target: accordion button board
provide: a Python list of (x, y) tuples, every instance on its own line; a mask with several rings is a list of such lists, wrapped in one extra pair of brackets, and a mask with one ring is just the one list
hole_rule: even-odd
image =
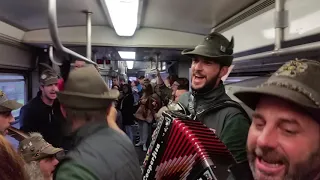
[(236, 162), (235, 161), (228, 149), (210, 129), (200, 122), (177, 115), (177, 113), (163, 112), (162, 116), (152, 136), (152, 140), (143, 164), (143, 180), (225, 180), (229, 175), (228, 167)]

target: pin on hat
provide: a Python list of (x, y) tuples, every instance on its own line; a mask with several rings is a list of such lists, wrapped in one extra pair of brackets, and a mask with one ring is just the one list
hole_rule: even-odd
[(43, 139), (42, 135), (38, 133), (31, 133), (29, 138), (27, 138), (21, 141), (19, 145), (18, 149), (21, 154), (26, 162), (28, 163), (32, 161), (37, 161), (50, 157), (54, 156), (58, 159), (61, 159), (62, 156), (64, 156), (64, 150), (60, 148), (56, 148), (54, 147)]
[(222, 35), (216, 32), (211, 33), (205, 37), (203, 41), (193, 49), (189, 49), (182, 51), (182, 55), (192, 56), (190, 57), (197, 56), (202, 56), (211, 59), (224, 66), (230, 66), (232, 63), (233, 58), (234, 38), (232, 37), (230, 41)]
[(320, 85), (319, 81), (317, 77), (320, 77), (320, 63), (312, 60), (303, 59), (301, 60), (293, 60), (286, 63), (273, 74), (266, 82), (255, 88), (250, 88), (239, 91), (233, 94), (237, 97), (248, 106), (254, 110), (262, 95), (274, 96), (286, 100), (295, 104), (301, 107), (314, 116), (320, 116)]
[(40, 78), (40, 84), (46, 86), (52, 85), (53, 84), (57, 84), (58, 82), (58, 75), (56, 73), (49, 69), (48, 69), (46, 70), (45, 70), (41, 73)]
[(0, 91), (0, 112), (7, 112), (15, 110), (21, 108), (23, 105), (14, 100), (9, 100), (6, 95), (1, 89)]

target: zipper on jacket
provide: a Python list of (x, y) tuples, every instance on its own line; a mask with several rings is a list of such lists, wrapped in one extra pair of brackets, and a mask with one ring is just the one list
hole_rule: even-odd
[(54, 114), (53, 109), (51, 109), (51, 113), (49, 113), (49, 123), (53, 122), (52, 121), (52, 117)]

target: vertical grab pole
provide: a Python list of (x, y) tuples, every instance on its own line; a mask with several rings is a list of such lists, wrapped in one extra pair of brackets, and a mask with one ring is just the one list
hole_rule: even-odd
[(87, 59), (91, 59), (92, 57), (92, 46), (91, 42), (92, 34), (92, 23), (91, 18), (92, 12), (87, 12), (86, 10), (85, 14), (86, 12), (86, 37), (87, 42), (86, 46), (87, 46), (86, 52), (87, 56)]
[[(160, 52), (157, 52), (155, 53), (156, 57), (156, 70), (159, 70), (159, 62)], [(160, 69), (161, 71), (161, 68)]]
[(275, 45), (274, 50), (276, 51), (282, 48), (282, 42), (284, 39), (284, 31), (285, 29), (288, 25), (288, 13), (285, 9), (285, 0), (276, 0), (275, 3)]

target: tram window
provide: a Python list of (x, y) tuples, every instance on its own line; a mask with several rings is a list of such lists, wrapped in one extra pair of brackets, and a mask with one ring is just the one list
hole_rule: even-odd
[[(25, 88), (25, 80), (23, 76), (22, 75), (14, 74), (10, 74), (0, 73), (0, 89), (7, 95), (8, 99), (13, 100), (15, 100), (22, 104), (25, 104), (26, 91)], [(20, 109), (13, 111), (12, 113), (15, 119), (18, 119), (20, 111)]]
[(166, 70), (166, 62), (162, 62), (161, 70)]
[(129, 77), (129, 79), (132, 83), (132, 81), (136, 81), (138, 79), (135, 77)]

